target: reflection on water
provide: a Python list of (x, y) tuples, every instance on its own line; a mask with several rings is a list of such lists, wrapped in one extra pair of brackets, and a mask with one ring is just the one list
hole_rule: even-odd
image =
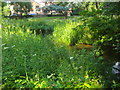
[(89, 50), (93, 48), (93, 46), (92, 45), (80, 43), (81, 44), (77, 44), (73, 46), (70, 47), (73, 49), (79, 49), (77, 50), (81, 49), (85, 49)]
[(108, 60), (120, 61), (120, 53), (118, 53), (114, 48), (116, 47), (110, 46), (102, 46), (103, 54), (104, 58)]
[[(116, 47), (110, 46), (102, 46), (101, 48), (103, 51), (103, 55), (104, 59), (108, 60), (119, 61), (120, 61), (120, 53), (118, 53), (114, 48)], [(85, 49), (90, 50), (95, 47), (92, 46), (92, 45), (80, 43), (81, 44), (73, 45), (75, 46), (70, 46), (70, 48), (79, 50), (80, 49)]]

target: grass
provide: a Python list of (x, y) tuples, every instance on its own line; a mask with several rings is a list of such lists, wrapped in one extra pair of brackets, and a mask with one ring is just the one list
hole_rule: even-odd
[[(5, 81), (2, 82), (6, 82), (8, 83), (3, 83), (8, 87), (18, 87), (22, 88), (29, 87), (33, 87), (31, 88), (37, 87), (41, 88), (48, 87), (52, 87), (52, 83), (54, 83), (54, 86), (59, 88), (61, 87), (66, 87), (70, 88), (72, 83), (72, 80), (70, 83), (70, 86), (68, 85), (69, 83), (66, 82), (68, 82), (73, 78), (74, 84), (75, 82), (77, 83), (76, 79), (81, 79), (78, 77), (83, 77), (83, 79), (85, 79), (85, 75), (86, 73), (81, 70), (78, 72), (77, 72), (79, 68), (83, 66), (87, 73), (86, 67), (85, 69), (86, 65), (84, 61), (83, 63), (82, 60), (88, 60), (88, 58), (93, 58), (94, 56), (92, 55), (86, 56), (84, 51), (78, 52), (82, 54), (80, 56), (74, 52), (73, 54), (72, 51), (68, 51), (64, 46), (62, 47), (55, 46), (48, 38), (43, 38), (31, 36), (26, 36), (28, 37), (23, 36), (19, 36), (13, 35), (13, 36), (8, 39), (10, 40), (5, 40), (4, 38), (3, 44), (5, 44), (5, 46), (3, 48), (3, 60), (4, 58), (3, 65), (3, 77)], [(48, 83), (46, 87), (44, 84), (39, 86), (39, 85), (34, 83), (39, 82), (37, 83), (42, 84), (42, 82), (47, 83)], [(80, 75), (79, 76), (80, 71), (82, 71)], [(83, 81), (77, 81), (80, 83)], [(82, 58), (82, 59), (81, 60), (78, 58)], [(60, 84), (60, 87), (59, 86), (58, 84)], [(33, 86), (31, 85), (32, 83), (33, 85)], [(82, 57), (87, 57), (85, 58)], [(57, 84), (56, 82), (57, 80)]]
[[(117, 85), (117, 84), (112, 77), (111, 71), (110, 66), (111, 68), (111, 64), (110, 64), (103, 62), (103, 57), (97, 57), (96, 54), (95, 50), (88, 51), (85, 49), (78, 50), (74, 49), (69, 49), (67, 45), (68, 44), (61, 44), (64, 43), (69, 43), (69, 35), (73, 28), (78, 22), (77, 20), (73, 22), (72, 23), (72, 19), (68, 20), (61, 20), (60, 18), (54, 19), (54, 17), (44, 17), (42, 18), (36, 19), (36, 18), (24, 20), (8, 20), (7, 22), (3, 22), (2, 44), (2, 48), (3, 66), (2, 64), (3, 70), (3, 78), (2, 76), (3, 83), (2, 88), (6, 89), (7, 88), (100, 88), (111, 87)], [(33, 34), (30, 28), (30, 24), (32, 25), (31, 23), (35, 24), (36, 22), (40, 22), (44, 23), (53, 27), (53, 34), (50, 34), (45, 36)], [(26, 27), (24, 25), (25, 23)], [(64, 32), (62, 31), (65, 30)], [(105, 66), (107, 65), (108, 67)]]

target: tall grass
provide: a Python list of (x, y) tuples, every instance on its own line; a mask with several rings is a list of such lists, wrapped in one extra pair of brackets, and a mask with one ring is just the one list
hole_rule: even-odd
[[(9, 88), (101, 88), (108, 87), (108, 85), (112, 85), (111, 72), (109, 63), (107, 69), (105, 63), (103, 63), (103, 58), (101, 57), (96, 57), (94, 50), (93, 50), (89, 52), (84, 49), (82, 50), (70, 50), (67, 46), (63, 44), (59, 44), (58, 42), (70, 43), (70, 33), (72, 33), (72, 29), (76, 26), (78, 22), (73, 22), (70, 20), (66, 21), (58, 20), (49, 21), (52, 23), (51, 26), (54, 25), (54, 30), (53, 34), (45, 36), (40, 35), (32, 34), (29, 26), (29, 23), (31, 24), (32, 23), (32, 19), (28, 20), (29, 21), (23, 20), (17, 20), (19, 21), (9, 20), (3, 23), (3, 31), (2, 36), (3, 40), (2, 44), (3, 60), (3, 66), (2, 64), (3, 70), (3, 84), (2, 86), (4, 89)], [(28, 23), (25, 27), (22, 23), (24, 22)], [(39, 19), (38, 22), (39, 24)]]
[(76, 21), (71, 20), (73, 19), (67, 19), (69, 20), (62, 21), (55, 26), (54, 29), (53, 35), (56, 42), (61, 43), (61, 42), (68, 45), (71, 44), (71, 39), (74, 34), (73, 28), (74, 28), (82, 23), (78, 23), (80, 22), (76, 20)]
[[(95, 75), (92, 75), (92, 72), (94, 72), (94, 70), (93, 66), (97, 67), (96, 66), (94, 62), (97, 60), (94, 57), (94, 53), (90, 52), (92, 53), (87, 54), (85, 50), (79, 51), (68, 51), (68, 49), (63, 46), (56, 46), (48, 37), (46, 38), (26, 35), (20, 35), (12, 34), (10, 37), (6, 36), (2, 38), (4, 38), (3, 43), (3, 86), (6, 87), (26, 88), (27, 87), (34, 88), (39, 87), (37, 88), (55, 87), (59, 87), (57, 88), (63, 87), (67, 88), (76, 87), (80, 87), (84, 88), (84, 87), (88, 88), (95, 87), (102, 87), (102, 84), (98, 83), (98, 82)], [(90, 81), (91, 81), (90, 77), (94, 77), (93, 80), (92, 84), (94, 86), (89, 85)], [(98, 64), (98, 60), (96, 63)], [(89, 77), (89, 73), (90, 73), (90, 75)]]

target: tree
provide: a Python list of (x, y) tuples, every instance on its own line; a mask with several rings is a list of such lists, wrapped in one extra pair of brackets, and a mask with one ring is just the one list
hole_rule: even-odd
[(67, 11), (70, 9), (67, 7), (56, 5), (50, 5), (48, 6), (43, 7), (45, 13), (50, 12), (51, 12), (51, 16), (52, 14), (52, 12), (53, 10), (60, 13), (65, 16), (66, 20), (67, 18)]
[(28, 12), (30, 12), (31, 8), (32, 10), (32, 6), (31, 2), (12, 2), (11, 5), (14, 5), (14, 9), (17, 14), (18, 14), (19, 11), (20, 13), (21, 17), (24, 12), (27, 16)]
[(109, 15), (113, 15), (111, 16), (115, 15), (119, 15), (120, 13), (120, 2), (104, 2), (103, 5), (102, 9), (104, 14)]
[(1, 5), (2, 16), (4, 16), (4, 7), (8, 4), (6, 2), (2, 2)]

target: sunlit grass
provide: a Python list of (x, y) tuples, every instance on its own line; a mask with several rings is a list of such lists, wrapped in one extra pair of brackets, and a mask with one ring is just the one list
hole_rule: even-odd
[[(76, 43), (75, 49), (69, 49), (68, 45), (70, 44), (71, 36), (73, 32), (73, 28), (74, 28), (79, 25), (80, 25), (84, 24), (78, 20), (74, 19), (67, 19), (69, 20), (64, 19), (60, 19), (61, 17), (56, 18), (52, 17), (42, 17), (40, 18), (34, 18), (19, 20), (6, 20), (6, 22), (3, 22), (3, 31), (2, 35), (3, 39), (2, 45), (3, 57), (3, 88), (103, 88), (108, 86), (111, 82), (111, 71), (110, 66), (106, 67), (106, 65), (108, 65), (103, 62), (104, 59), (102, 57), (96, 56), (96, 53), (94, 49), (87, 51), (86, 48), (93, 48), (92, 46), (88, 45), (86, 46), (81, 44), (81, 46), (77, 44)], [(53, 33), (49, 35), (44, 36), (40, 34), (38, 35), (34, 34), (31, 30), (31, 26), (34, 26), (35, 29), (40, 28), (36, 26), (40, 26), (44, 24), (45, 25), (49, 25), (54, 28), (53, 29)], [(86, 34), (90, 39), (91, 37), (89, 33), (88, 34), (89, 29), (85, 29), (88, 30)], [(81, 48), (79, 49), (76, 48)]]

